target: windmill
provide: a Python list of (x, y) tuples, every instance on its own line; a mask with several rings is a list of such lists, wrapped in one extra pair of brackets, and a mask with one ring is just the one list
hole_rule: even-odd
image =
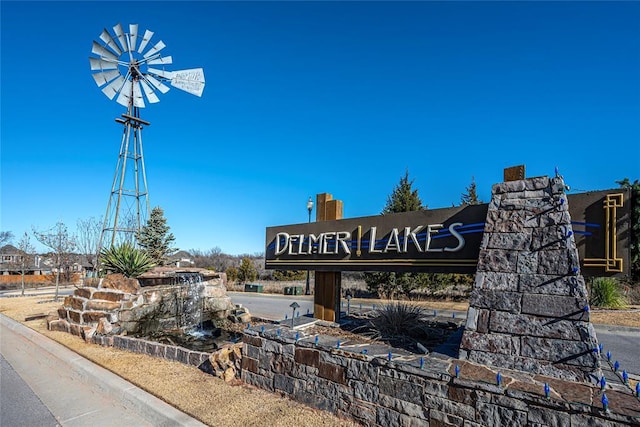
[(143, 127), (151, 124), (140, 117), (140, 109), (145, 107), (145, 101), (152, 104), (160, 101), (158, 93), (166, 94), (170, 89), (165, 83), (199, 97), (202, 95), (205, 82), (203, 69), (199, 68), (176, 71), (165, 70), (165, 65), (172, 64), (172, 56), (162, 56), (165, 45), (161, 40), (154, 44), (150, 41), (155, 33), (146, 29), (143, 34), (139, 33), (137, 24), (129, 24), (129, 33), (125, 33), (121, 24), (117, 24), (113, 29), (113, 35), (105, 28), (99, 36), (101, 42), (93, 41), (91, 53), (95, 55), (89, 57), (90, 66), (94, 80), (108, 98), (126, 107), (128, 111), (114, 120), (124, 126), (117, 163), (98, 247), (98, 252), (103, 247), (111, 247), (116, 243), (125, 241), (134, 242), (135, 233), (146, 223), (148, 213), (150, 209), (143, 153), (142, 134)]

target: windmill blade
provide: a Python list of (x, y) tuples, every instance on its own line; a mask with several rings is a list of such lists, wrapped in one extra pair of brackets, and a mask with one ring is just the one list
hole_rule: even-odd
[(113, 27), (114, 32), (122, 49), (125, 52), (129, 52), (124, 32), (120, 23), (117, 24), (117, 25)]
[(145, 95), (150, 103), (156, 103), (160, 102), (160, 100), (154, 92), (152, 88), (149, 86), (145, 80), (139, 80)]
[(89, 58), (91, 69), (92, 70), (110, 70), (117, 69), (118, 67), (116, 63), (110, 61), (106, 61), (102, 59), (89, 57), (91, 58)]
[(174, 72), (163, 70), (156, 69), (152, 68), (147, 68), (147, 72), (159, 77), (164, 78), (169, 80), (173, 78)]
[(159, 57), (155, 59), (150, 60), (146, 63), (149, 65), (163, 65), (172, 64), (172, 56), (168, 56), (166, 57)]
[(161, 39), (160, 41), (155, 44), (147, 53), (142, 56), (146, 59), (147, 59), (151, 56), (157, 53), (165, 47), (167, 47), (166, 46)]
[(137, 41), (138, 28), (138, 24), (131, 24), (129, 25), (129, 29), (130, 37), (129, 35), (130, 44), (129, 49), (130, 47), (130, 51), (135, 51), (135, 49)]
[(186, 92), (190, 93), (199, 97), (202, 96), (205, 83), (204, 73), (202, 68), (195, 69), (191, 69), (175, 71), (173, 73), (173, 77), (171, 80), (171, 85)]
[(99, 36), (102, 41), (106, 44), (106, 46), (113, 50), (118, 56), (122, 54), (122, 52), (119, 48), (114, 40), (106, 29), (103, 29), (103, 30), (100, 36)]
[(126, 107), (130, 106), (132, 87), (132, 82), (129, 80), (125, 80), (124, 84), (121, 89), (116, 100), (116, 102)]
[(118, 61), (118, 56), (95, 41), (93, 41), (92, 48), (92, 53), (98, 55), (103, 59), (110, 59), (114, 61)]
[(153, 76), (149, 75), (145, 75), (145, 77), (150, 84), (159, 91), (164, 94), (168, 92), (171, 89), (165, 85), (161, 82), (154, 78)]
[(134, 81), (133, 84), (133, 104), (135, 107), (144, 108), (145, 106), (144, 100), (142, 94), (139, 81)]
[(151, 39), (154, 33), (152, 31), (146, 30), (145, 29), (145, 33), (142, 38), (140, 46), (138, 48), (138, 53), (142, 54), (142, 53)]
[(123, 85), (125, 84), (126, 80), (120, 75), (117, 79), (113, 80), (110, 84), (103, 88), (102, 91), (111, 101), (115, 96), (121, 90)]
[(98, 87), (102, 86), (102, 85), (106, 84), (119, 76), (120, 76), (120, 74), (118, 70), (113, 70), (109, 71), (96, 73), (92, 75)]

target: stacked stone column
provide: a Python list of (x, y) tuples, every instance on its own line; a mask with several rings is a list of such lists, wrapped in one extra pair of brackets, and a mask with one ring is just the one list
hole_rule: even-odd
[(584, 279), (580, 273), (579, 260), (572, 229), (564, 183), (562, 178), (538, 177), (493, 185), (476, 275), (460, 350), (460, 356), (474, 362), (501, 368), (514, 369), (571, 380), (592, 380), (600, 375), (599, 359), (594, 351), (597, 346), (597, 339), (589, 318), (588, 299)]

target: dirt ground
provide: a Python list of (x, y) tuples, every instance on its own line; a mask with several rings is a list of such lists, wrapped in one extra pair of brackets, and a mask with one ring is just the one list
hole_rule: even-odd
[[(328, 413), (315, 410), (280, 396), (245, 385), (230, 385), (193, 367), (174, 362), (116, 349), (87, 344), (78, 337), (65, 333), (48, 331), (44, 319), (25, 322), (27, 316), (54, 311), (60, 306), (60, 302), (55, 302), (49, 297), (17, 297), (0, 299), (0, 312), (51, 338), (97, 364), (106, 368), (141, 388), (208, 425), (230, 425), (309, 426), (356, 426), (357, 424), (340, 419)], [(591, 310), (591, 318), (594, 323), (636, 327), (640, 327), (640, 307), (635, 306), (622, 310)], [(428, 302), (423, 304), (434, 309), (466, 311), (468, 304), (458, 302)]]

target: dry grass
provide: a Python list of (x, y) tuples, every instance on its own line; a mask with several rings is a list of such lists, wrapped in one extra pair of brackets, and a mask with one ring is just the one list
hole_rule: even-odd
[(61, 304), (39, 297), (26, 297), (22, 298), (0, 298), (0, 312), (49, 337), (79, 354), (118, 375), (208, 425), (251, 425), (288, 426), (356, 426), (357, 424), (343, 420), (325, 412), (314, 410), (296, 402), (246, 385), (232, 386), (219, 379), (204, 373), (196, 368), (174, 362), (112, 348), (103, 347), (86, 343), (78, 337), (66, 333), (48, 331), (44, 320), (24, 322), (25, 316), (40, 313), (47, 313), (56, 309)]
[(624, 309), (615, 310), (595, 309), (591, 310), (590, 316), (592, 323), (610, 325), (632, 327), (640, 327), (640, 306), (628, 306)]

